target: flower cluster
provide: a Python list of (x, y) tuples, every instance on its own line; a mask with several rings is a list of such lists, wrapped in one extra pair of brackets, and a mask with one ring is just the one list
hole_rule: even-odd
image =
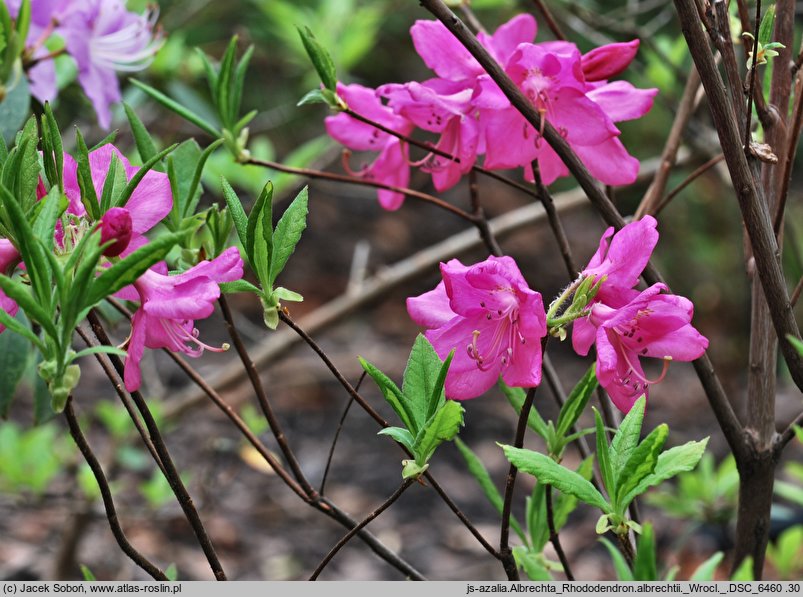
[[(455, 37), (438, 21), (417, 21), (410, 30), (416, 51), (436, 76), (426, 81), (384, 85), (374, 90), (355, 84), (338, 86), (338, 94), (352, 111), (406, 137), (415, 127), (440, 136), (434, 148), (460, 160), (452, 160), (433, 153), (414, 165), (408, 159), (406, 146), (397, 138), (343, 113), (325, 119), (329, 135), (350, 149), (380, 151), (377, 159), (356, 173), (361, 176), (397, 187), (409, 181), (409, 166), (418, 165), (431, 174), (435, 188), (441, 192), (453, 186), (484, 155), (484, 167), (493, 170), (523, 167), (526, 180), (534, 180), (533, 162), (537, 160), (545, 185), (569, 173), (566, 167), (542, 137), (511, 104), (503, 92)], [(639, 40), (605, 45), (583, 55), (574, 44), (567, 42), (532, 43), (538, 30), (534, 17), (521, 14), (500, 27), (493, 35), (478, 33), (479, 40), (541, 113), (542, 117), (560, 132), (596, 178), (609, 186), (633, 183), (638, 173), (639, 161), (629, 154), (619, 139), (620, 132), (614, 123), (639, 118), (651, 108), (656, 89), (638, 89), (626, 81), (608, 81), (628, 67), (638, 50)], [(380, 191), (380, 203), (389, 210), (400, 207), (404, 196), (390, 191)]]
[[(597, 355), (596, 376), (617, 407), (626, 414), (641, 395), (648, 395), (649, 386), (662, 380), (670, 361), (691, 361), (701, 357), (709, 342), (691, 324), (693, 304), (684, 297), (664, 293), (668, 288), (663, 284), (655, 284), (640, 292), (635, 288), (658, 240), (655, 218), (647, 216), (615, 233), (612, 227), (604, 233), (598, 250), (581, 274), (581, 278), (600, 283), (598, 291), (580, 319), (573, 322), (572, 343), (576, 353), (585, 356), (595, 344)], [(547, 333), (547, 322), (540, 294), (529, 289), (513, 259), (490, 257), (485, 261), (468, 267), (455, 260), (440, 265), (443, 280), (434, 290), (407, 300), (407, 308), (412, 319), (427, 330), (426, 335), (442, 360), (454, 349), (455, 355), (446, 380), (446, 396), (460, 400), (479, 396), (491, 387), (500, 375), (508, 385), (522, 387), (539, 385), (541, 377), (541, 340)], [(645, 375), (641, 362), (642, 356), (663, 359), (665, 369), (658, 379), (652, 380)]]
[[(210, 346), (200, 340), (193, 322), (209, 317), (220, 294), (219, 283), (239, 280), (243, 274), (243, 262), (236, 247), (231, 247), (213, 260), (203, 261), (183, 273), (169, 276), (165, 263), (158, 263), (117, 294), (119, 298), (139, 302), (139, 307), (133, 316), (131, 334), (126, 341), (125, 384), (129, 391), (137, 390), (141, 384), (140, 363), (145, 347), (153, 349), (163, 348), (197, 357), (205, 350), (219, 351), (224, 349)], [(107, 262), (118, 256), (124, 257), (148, 242), (144, 235), (167, 216), (174, 204), (167, 174), (150, 171), (145, 174), (123, 207), (111, 207), (97, 222)], [(95, 225), (87, 213), (78, 180), (78, 166), (71, 155), (63, 154), (64, 191), (69, 203), (55, 230), (55, 245), (58, 252), (70, 252)], [(113, 159), (119, 160), (126, 180), (131, 180), (140, 168), (130, 164), (117, 148), (107, 144), (89, 153), (90, 172), (96, 195), (100, 196)], [(0, 239), (0, 273), (11, 275), (15, 267), (20, 264), (20, 254), (8, 239)], [(0, 308), (13, 316), (18, 310), (17, 304), (0, 291)], [(46, 194), (41, 178), (38, 193), (40, 198)]]
[[(63, 50), (73, 58), (77, 67), (79, 83), (92, 103), (97, 114), (99, 124), (105, 129), (111, 125), (111, 105), (122, 100), (116, 73), (140, 70), (149, 64), (159, 46), (159, 35), (155, 33), (154, 26), (157, 13), (148, 9), (143, 15), (127, 11), (125, 0), (31, 0), (31, 26), (27, 37), (25, 61), (32, 65), (28, 70), (32, 93), (40, 102), (52, 101), (58, 93), (55, 65), (52, 59), (60, 50), (53, 52), (45, 45), (51, 37), (58, 36), (63, 42)], [(22, 0), (6, 0), (11, 16), (16, 18)]]

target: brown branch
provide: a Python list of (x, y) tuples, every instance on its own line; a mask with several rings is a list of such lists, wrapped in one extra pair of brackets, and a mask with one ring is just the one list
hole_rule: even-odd
[(550, 10), (543, 0), (533, 0), (536, 7), (544, 18), (550, 30), (557, 40), (566, 40), (567, 38), (555, 20)]
[[(319, 494), (323, 495), (328, 477), (336, 446), (347, 416), (354, 402), (354, 398), (350, 396), (339, 422), (330, 447), (319, 488)], [(367, 374), (364, 370), (355, 386), (355, 392), (359, 392), (360, 387)]]
[(785, 447), (796, 435), (794, 427), (799, 426), (803, 426), (803, 413), (801, 413), (790, 423), (784, 431), (777, 436), (774, 447), (777, 456), (780, 456), (781, 452)]
[(407, 188), (399, 187), (357, 177), (333, 173), (307, 168), (301, 168), (289, 166), (276, 162), (254, 158), (250, 158), (242, 162), (247, 165), (256, 165), (275, 170), (307, 177), (351, 184), (366, 186), (393, 191), (434, 205), (474, 224), (473, 217), (465, 211), (450, 204), (434, 196)]
[(91, 470), (98, 484), (104, 506), (111, 531), (122, 551), (136, 564), (156, 580), (167, 581), (168, 579), (164, 572), (150, 561), (131, 545), (120, 525), (109, 484), (102, 467), (83, 434), (73, 408), (73, 399), (71, 395), (67, 401), (64, 413), (72, 437)]
[(544, 208), (549, 224), (559, 248), (570, 281), (574, 280), (579, 272), (578, 268), (574, 262), (570, 245), (566, 233), (556, 209), (555, 210), (554, 201), (546, 186), (543, 183), (541, 176), (539, 164), (536, 159), (532, 166), (534, 174), (536, 191), (539, 199)]
[(756, 0), (755, 15), (755, 23), (753, 35), (754, 43), (754, 47), (750, 69), (748, 74), (749, 78), (749, 88), (747, 110), (745, 115), (746, 121), (744, 128), (744, 147), (746, 151), (750, 146), (752, 135), (751, 131), (752, 111), (752, 106), (756, 82), (756, 71), (758, 51), (756, 51), (758, 42), (761, 14), (761, 0)]
[(558, 556), (566, 576), (569, 581), (574, 581), (575, 579), (570, 567), (568, 559), (565, 554), (561, 545), (558, 532), (555, 526), (552, 496), (552, 485), (547, 485), (545, 489), (546, 513), (549, 532), (549, 539)]
[(672, 200), (690, 184), (717, 164), (724, 160), (724, 154), (719, 154), (706, 162), (693, 171), (679, 184), (662, 199), (652, 212), (652, 215), (656, 215), (662, 211)]
[[(139, 392), (135, 391), (129, 393), (143, 419), (156, 451), (164, 467), (165, 476), (195, 534), (198, 541), (217, 580), (226, 580), (226, 575), (204, 526), (169, 453), (156, 423), (145, 400)], [(94, 310), (88, 313), (87, 318), (95, 335), (102, 344), (112, 346), (110, 340)], [(120, 378), (124, 375), (124, 364), (117, 355), (110, 354), (109, 357)]]
[(482, 240), (490, 254), (498, 257), (504, 254), (496, 239), (491, 229), (483, 208), (479, 199), (478, 185), (475, 172), (473, 170), (469, 172), (469, 189), (472, 208), (472, 214), (475, 220), (475, 224)]
[(338, 552), (341, 548), (345, 546), (354, 535), (376, 518), (396, 501), (413, 483), (415, 479), (406, 479), (394, 493), (381, 505), (372, 512), (338, 541), (338, 542), (329, 552), (324, 558), (309, 578), (310, 582), (316, 580), (325, 567)]

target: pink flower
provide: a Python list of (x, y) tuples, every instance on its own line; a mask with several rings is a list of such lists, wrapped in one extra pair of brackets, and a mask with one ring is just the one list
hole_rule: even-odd
[(124, 379), (127, 390), (132, 391), (139, 389), (141, 381), (140, 363), (145, 347), (153, 349), (166, 348), (175, 352), (182, 352), (192, 357), (199, 357), (204, 350), (220, 351), (226, 349), (209, 346), (198, 339), (198, 331), (194, 326), (194, 320), (209, 318), (214, 309), (214, 303), (220, 296), (219, 282), (235, 281), (243, 276), (243, 262), (236, 247), (231, 247), (214, 260), (202, 262), (183, 273), (171, 276), (150, 269), (134, 283), (141, 303), (132, 320), (132, 332), (126, 343), (127, 357), (125, 363)]
[[(708, 345), (708, 340), (690, 324), (693, 313), (693, 305), (688, 299), (679, 296), (658, 294), (667, 288), (662, 284), (655, 284), (637, 295), (623, 307), (615, 309), (598, 302), (592, 307), (589, 321), (596, 329), (596, 339), (597, 359), (596, 372), (599, 382), (607, 391), (616, 407), (626, 414), (641, 395), (648, 397), (648, 387), (661, 381), (666, 373), (670, 361), (691, 361), (701, 357)], [(640, 362), (641, 356), (664, 359), (664, 370), (657, 379), (651, 380), (645, 375)]]
[[(173, 200), (170, 184), (166, 174), (152, 170), (147, 172), (131, 195), (125, 206), (119, 209), (128, 213), (130, 220), (130, 241), (126, 253), (143, 245), (146, 241), (143, 235), (166, 217), (172, 209)], [(125, 173), (126, 180), (130, 180), (138, 171), (139, 167), (131, 165), (115, 146), (107, 144), (89, 153), (89, 163), (94, 189), (99, 200), (101, 196), (103, 186), (111, 164), (112, 156), (116, 155)], [(77, 176), (77, 164), (71, 156), (64, 154), (64, 183), (65, 193), (69, 201), (68, 213), (78, 216), (86, 216), (86, 210), (81, 199), (81, 193)], [(114, 216), (119, 220), (123, 215)]]
[[(353, 172), (347, 167), (352, 175), (398, 187), (407, 187), (409, 183), (409, 166), (408, 149), (399, 139), (372, 126), (359, 121), (346, 114), (342, 113), (335, 116), (329, 116), (325, 120), (327, 131), (332, 138), (351, 149), (359, 151), (378, 151), (379, 154), (374, 161), (357, 172)], [(397, 115), (389, 108), (383, 105), (372, 89), (357, 84), (345, 85), (338, 83), (337, 93), (353, 111), (367, 118), (403, 135), (408, 135), (413, 129), (413, 124), (403, 117)], [(395, 210), (400, 208), (404, 200), (404, 194), (384, 189), (379, 189), (378, 194), (379, 203), (386, 209)]]
[[(10, 269), (20, 261), (20, 254), (9, 240), (0, 238), (0, 274), (6, 275), (10, 275)], [(18, 310), (18, 305), (0, 289), (0, 308), (13, 318)], [(6, 329), (1, 323), (0, 325), (0, 333)]]
[(101, 245), (111, 241), (115, 241), (106, 248), (103, 254), (108, 257), (118, 256), (127, 248), (132, 236), (132, 219), (129, 211), (123, 208), (113, 207), (106, 212), (102, 217), (100, 221), (101, 237), (100, 241)]
[(425, 335), (443, 360), (454, 349), (455, 354), (446, 379), (446, 395), (453, 399), (462, 400), (477, 397), (489, 389), (500, 375), (509, 386), (532, 387), (541, 382), (541, 339), (546, 335), (546, 320), (541, 295), (528, 287), (514, 260), (509, 257), (490, 257), (481, 263), (466, 267), (456, 259), (441, 264), (442, 281), (432, 291), (407, 299), (408, 313), (416, 323), (427, 329)]

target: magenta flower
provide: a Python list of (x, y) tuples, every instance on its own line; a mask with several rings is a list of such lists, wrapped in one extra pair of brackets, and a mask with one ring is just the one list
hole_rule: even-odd
[(101, 218), (100, 223), (101, 237), (100, 241), (101, 245), (114, 241), (104, 251), (104, 255), (108, 257), (118, 256), (128, 247), (132, 234), (132, 219), (129, 211), (123, 208), (113, 207), (106, 212)]
[(73, 0), (59, 3), (59, 25), (56, 32), (64, 38), (67, 52), (74, 58), (78, 67), (78, 79), (85, 93), (94, 106), (101, 127), (108, 128), (111, 122), (111, 105), (122, 100), (116, 72), (132, 72), (141, 70), (149, 65), (160, 45), (159, 35), (154, 34), (154, 25), (157, 13), (150, 10), (141, 15), (128, 11), (124, 0)]
[[(372, 126), (359, 121), (346, 114), (342, 113), (335, 116), (330, 116), (325, 119), (327, 131), (332, 138), (351, 149), (359, 151), (376, 151), (380, 153), (372, 163), (355, 172), (346, 166), (352, 175), (397, 187), (407, 187), (409, 183), (409, 166), (408, 149), (399, 139)], [(367, 118), (403, 135), (407, 135), (413, 130), (413, 124), (403, 117), (397, 115), (389, 108), (383, 105), (372, 89), (357, 84), (345, 85), (338, 83), (337, 93), (353, 111)], [(394, 191), (378, 189), (378, 199), (383, 208), (390, 210), (399, 209), (404, 201), (404, 195)]]
[[(169, 181), (166, 174), (152, 170), (147, 172), (133, 192), (122, 211), (127, 212), (130, 218), (130, 242), (126, 243), (128, 253), (147, 242), (143, 235), (166, 217), (172, 209), (173, 199)], [(139, 167), (131, 165), (115, 146), (107, 144), (89, 153), (89, 164), (96, 195), (100, 198), (105, 180), (111, 164), (112, 156), (116, 155), (125, 173), (125, 177), (128, 181), (138, 172)], [(77, 164), (71, 156), (64, 154), (64, 183), (65, 193), (69, 201), (68, 213), (81, 217), (86, 215), (86, 210), (81, 200), (81, 194), (77, 176)], [(119, 213), (115, 217), (119, 223), (123, 216)]]
[[(680, 296), (658, 294), (667, 287), (662, 284), (655, 284), (637, 295), (623, 307), (615, 309), (598, 302), (592, 307), (589, 321), (596, 329), (596, 339), (597, 359), (596, 372), (599, 382), (608, 392), (615, 406), (626, 414), (641, 395), (648, 397), (648, 387), (661, 381), (665, 375), (671, 361), (691, 361), (700, 357), (708, 347), (708, 340), (691, 325), (693, 306), (689, 300)], [(663, 359), (664, 365), (661, 375), (656, 379), (649, 379), (645, 374), (640, 361), (642, 357)]]
[(226, 349), (207, 345), (198, 338), (199, 332), (194, 326), (194, 320), (207, 318), (213, 313), (215, 301), (220, 297), (219, 283), (233, 281), (241, 278), (243, 274), (243, 262), (236, 247), (231, 247), (211, 261), (204, 261), (183, 273), (171, 276), (151, 269), (141, 276), (134, 284), (141, 303), (132, 320), (132, 332), (126, 343), (127, 357), (125, 362), (124, 379), (127, 390), (134, 391), (140, 387), (141, 380), (140, 363), (145, 347), (153, 349), (166, 348), (175, 352), (182, 352), (192, 357), (199, 357), (204, 349), (218, 352)]
[(477, 397), (489, 389), (501, 375), (508, 386), (533, 387), (541, 382), (541, 340), (546, 334), (546, 319), (541, 295), (528, 287), (514, 260), (509, 257), (490, 257), (481, 263), (465, 266), (456, 259), (441, 264), (442, 281), (432, 291), (407, 299), (408, 313), (415, 322), (427, 329), (425, 335), (432, 344), (440, 358), (445, 359), (451, 351), (456, 351), (446, 379), (445, 390), (449, 398), (461, 400)]
[[(12, 274), (9, 270), (19, 262), (20, 258), (20, 254), (14, 246), (9, 240), (0, 238), (0, 274), (8, 275)], [(0, 308), (12, 317), (16, 315), (18, 308), (17, 303), (11, 299), (0, 289)], [(1, 323), (0, 325), (0, 333), (6, 329)]]

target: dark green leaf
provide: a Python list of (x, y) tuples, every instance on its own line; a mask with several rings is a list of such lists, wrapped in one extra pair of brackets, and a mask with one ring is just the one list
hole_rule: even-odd
[(223, 143), (223, 139), (218, 139), (204, 149), (196, 163), (195, 170), (189, 188), (183, 201), (183, 209), (181, 213), (182, 217), (186, 218), (194, 214), (201, 196), (201, 192), (200, 183), (204, 168), (211, 154)]
[(131, 107), (126, 102), (123, 105), (134, 139), (141, 160), (145, 162), (149, 160), (158, 153), (156, 146), (151, 136), (143, 123)]
[(612, 513), (611, 506), (593, 485), (579, 474), (557, 463), (547, 456), (533, 451), (502, 445), (503, 449), (508, 460), (521, 471), (531, 474), (543, 483), (552, 485), (563, 493), (577, 497), (580, 501), (596, 507), (608, 514)]
[(114, 206), (119, 207), (124, 207), (127, 203), (133, 193), (147, 173), (151, 171), (155, 165), (161, 161), (166, 156), (175, 150), (179, 145), (173, 144), (150, 158), (147, 162), (142, 165), (127, 183), (119, 195), (116, 194), (117, 189), (115, 184), (115, 192), (116, 198), (114, 202)]
[(76, 128), (77, 161), (77, 177), (80, 190), (81, 200), (87, 212), (90, 216), (92, 220), (97, 221), (100, 217), (100, 204), (97, 195), (92, 176), (88, 158), (89, 153), (80, 130)]
[(270, 264), (273, 247), (273, 238), (272, 209), (273, 185), (269, 181), (264, 187), (253, 207), (248, 218), (245, 249), (249, 260), (264, 290), (269, 291), (272, 287), (270, 280)]
[[(222, 185), (223, 195), (234, 224), (238, 237), (244, 249), (248, 252), (248, 229), (249, 221), (246, 215), (241, 201), (234, 190), (225, 178), (221, 177)], [(247, 254), (247, 257), (251, 262), (252, 256)]]
[(568, 432), (575, 424), (584, 410), (592, 394), (598, 385), (595, 373), (595, 364), (592, 364), (571, 392), (569, 396), (561, 409), (556, 426), (556, 430), (558, 437), (565, 437)]
[(414, 424), (414, 420), (410, 413), (406, 410), (406, 405), (401, 391), (395, 383), (376, 367), (369, 362), (362, 358), (358, 357), (363, 369), (372, 377), (379, 387), (387, 401), (399, 417), (407, 429), (413, 433), (417, 431)]
[(630, 457), (621, 470), (617, 472), (616, 503), (622, 511), (627, 507), (628, 503), (622, 501), (641, 481), (655, 470), (659, 455), (668, 437), (669, 429), (666, 424), (661, 424), (652, 431), (631, 453)]
[(598, 411), (594, 409), (596, 432), (596, 444), (597, 460), (605, 487), (608, 494), (612, 499), (616, 494), (616, 478), (614, 470), (612, 467), (610, 450), (605, 429), (600, 415)]
[(423, 335), (419, 334), (416, 338), (408, 359), (403, 378), (402, 390), (404, 399), (408, 402), (407, 409), (413, 416), (416, 430), (421, 429), (425, 422), (432, 417), (440, 405), (445, 402), (445, 398), (439, 396), (435, 398), (434, 405), (431, 401), (440, 372), (443, 364), (431, 344)]
[(426, 422), (416, 437), (413, 451), (418, 465), (422, 466), (427, 463), (437, 448), (442, 442), (452, 440), (457, 434), (463, 423), (464, 410), (460, 403), (452, 400), (447, 400), (445, 404), (438, 409), (431, 419)]
[(26, 315), (44, 328), (46, 332), (54, 338), (58, 338), (58, 333), (53, 322), (54, 318), (53, 314), (47, 313), (31, 295), (27, 286), (0, 273), (0, 288), (8, 297), (16, 302)]
[(623, 420), (611, 443), (611, 465), (615, 474), (619, 473), (629, 459), (632, 452), (638, 444), (646, 405), (646, 398), (643, 396), (637, 400)]
[(317, 40), (312, 32), (309, 28), (304, 27), (304, 29), (298, 28), (299, 34), (306, 51), (322, 82), (326, 88), (333, 91), (336, 89), (337, 79), (335, 66), (330, 54)]
[(277, 277), (283, 270), (290, 256), (294, 251), (307, 224), (308, 204), (308, 190), (305, 186), (299, 193), (284, 213), (277, 224), (273, 236), (273, 244), (270, 259), (270, 273), (268, 286), (272, 287)]
[[(15, 333), (16, 328), (10, 328), (0, 335), (0, 378), (0, 417), (5, 418), (7, 415), (16, 391), (17, 387), (27, 368), (30, 355), (30, 347), (28, 339)], [(21, 312), (14, 320), (18, 326), (28, 330)], [(2, 314), (8, 316), (3, 310)], [(0, 324), (5, 323), (1, 319)]]
[(40, 202), (41, 207), (33, 224), (32, 230), (35, 237), (40, 240), (48, 252), (52, 251), (54, 246), (54, 236), (56, 223), (63, 212), (67, 208), (68, 202), (56, 185), (50, 191)]
[(154, 99), (189, 122), (197, 126), (206, 132), (212, 137), (217, 138), (221, 136), (220, 132), (211, 124), (196, 114), (169, 97), (152, 87), (135, 79), (130, 79), (131, 83), (138, 87)]
[(624, 502), (629, 503), (634, 497), (643, 493), (649, 488), (683, 472), (687, 472), (695, 468), (706, 448), (709, 437), (697, 442), (689, 442), (683, 445), (672, 448), (660, 454), (654, 471), (641, 480), (637, 486), (624, 497)]
[[(233, 120), (238, 116), (241, 105), (242, 95), (244, 87), (245, 78), (249, 64), (254, 52), (254, 46), (250, 45), (246, 50), (240, 60), (236, 68), (231, 98), (231, 120)], [(244, 125), (242, 119), (235, 124), (233, 132), (237, 134)]]

